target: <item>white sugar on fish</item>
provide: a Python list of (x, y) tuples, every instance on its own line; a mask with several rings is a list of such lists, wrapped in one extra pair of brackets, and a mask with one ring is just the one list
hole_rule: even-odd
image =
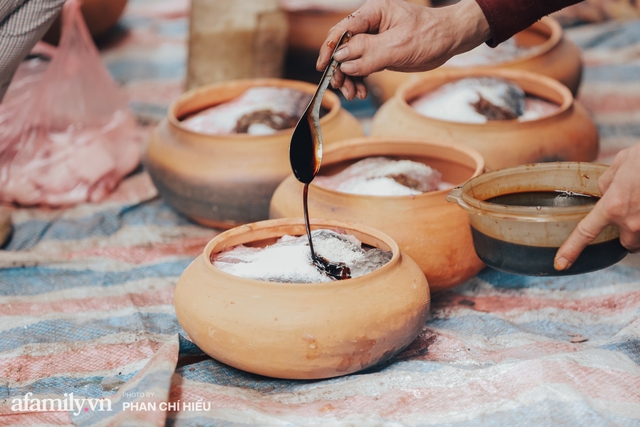
[[(224, 135), (236, 133), (246, 133), (258, 135), (272, 134), (281, 129), (293, 127), (303, 112), (311, 98), (310, 94), (291, 88), (269, 87), (251, 87), (238, 97), (227, 102), (203, 110), (183, 120), (182, 126), (195, 132), (213, 135)], [(238, 127), (243, 119), (248, 117), (250, 119), (242, 126), (242, 130), (238, 131)]]
[(352, 194), (380, 196), (396, 196), (415, 195), (430, 191), (438, 190), (441, 183), (441, 173), (422, 163), (409, 160), (396, 160), (384, 157), (369, 157), (356, 162), (335, 175), (329, 176), (319, 176), (315, 178), (314, 184), (341, 192)]
[(535, 97), (527, 96), (525, 100), (525, 111), (523, 115), (518, 118), (519, 121), (526, 121), (537, 120), (541, 118), (549, 116), (556, 112), (560, 107), (558, 104), (539, 98)]
[[(287, 283), (318, 283), (329, 282), (334, 280), (315, 266), (311, 258), (307, 236), (283, 236), (275, 244), (262, 248), (248, 247), (240, 245), (213, 255), (212, 262), (215, 267), (230, 274), (241, 277), (264, 281)], [(371, 272), (387, 263), (391, 259), (392, 253), (377, 248), (363, 249), (361, 243), (353, 236), (337, 233), (331, 230), (321, 229), (312, 231), (312, 237), (316, 254), (334, 263), (343, 263), (350, 269), (352, 278), (356, 278)]]
[[(515, 119), (524, 113), (525, 105), (525, 92), (517, 85), (504, 79), (485, 77), (479, 78), (466, 78), (453, 82), (445, 84), (433, 91), (425, 94), (410, 103), (417, 112), (427, 117), (454, 122), (475, 123), (485, 123), (490, 119), (499, 116), (504, 116)], [(485, 108), (489, 106), (489, 111)]]

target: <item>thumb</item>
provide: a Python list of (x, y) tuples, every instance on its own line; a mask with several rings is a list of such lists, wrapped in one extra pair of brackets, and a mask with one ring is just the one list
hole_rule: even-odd
[(601, 199), (594, 207), (592, 211), (581, 221), (578, 224), (569, 237), (561, 246), (557, 252), (554, 261), (554, 268), (559, 271), (568, 269), (576, 260), (585, 247), (595, 239), (606, 226), (610, 223), (605, 214), (604, 209), (604, 205)]

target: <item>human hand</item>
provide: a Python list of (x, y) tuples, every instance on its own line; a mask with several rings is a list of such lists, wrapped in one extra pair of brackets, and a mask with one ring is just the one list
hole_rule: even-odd
[(620, 243), (631, 252), (640, 251), (640, 143), (632, 147), (619, 152), (611, 165), (598, 181), (598, 186), (602, 196), (593, 209), (580, 223), (559, 249), (554, 260), (554, 267), (558, 270), (565, 270), (571, 266), (585, 247), (596, 238), (601, 231), (609, 224), (615, 224), (620, 232)]
[(374, 72), (386, 69), (406, 72), (425, 71), (438, 67), (456, 54), (469, 50), (490, 38), (490, 31), (486, 18), (475, 0), (462, 0), (457, 4), (441, 8), (429, 8), (401, 0), (368, 0), (365, 4), (331, 29), (320, 50), (317, 66), (318, 71), (323, 70), (331, 59), (331, 55), (336, 42), (346, 30), (354, 34), (349, 41), (339, 48), (334, 57), (341, 65), (336, 71), (331, 81), (332, 87), (339, 88), (347, 99), (352, 99), (356, 96), (361, 99), (366, 98), (367, 92), (361, 78)]

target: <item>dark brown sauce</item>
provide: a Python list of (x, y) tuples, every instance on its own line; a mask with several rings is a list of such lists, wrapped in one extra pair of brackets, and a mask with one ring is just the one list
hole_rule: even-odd
[(300, 120), (292, 136), (289, 155), (292, 169), (296, 178), (304, 184), (303, 191), (303, 203), (305, 226), (312, 258), (314, 265), (331, 277), (337, 280), (347, 279), (351, 277), (351, 273), (349, 267), (342, 263), (331, 263), (326, 259), (317, 255), (314, 250), (311, 234), (308, 210), (308, 189), (309, 185), (316, 175), (320, 166), (320, 162), (317, 155), (317, 148), (319, 141), (315, 132), (312, 132), (312, 125), (306, 115), (303, 115)]
[(580, 206), (594, 204), (601, 198), (593, 195), (557, 190), (555, 191), (538, 191), (511, 193), (505, 194), (490, 198), (484, 201), (491, 203), (509, 206), (546, 207), (561, 207)]

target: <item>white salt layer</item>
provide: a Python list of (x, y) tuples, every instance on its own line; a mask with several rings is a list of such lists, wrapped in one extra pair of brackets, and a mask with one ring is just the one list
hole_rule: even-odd
[[(240, 119), (246, 115), (262, 111), (270, 112), (276, 114), (280, 113), (297, 119), (301, 116), (311, 98), (310, 94), (295, 89), (276, 87), (254, 87), (247, 90), (240, 96), (227, 102), (208, 108), (189, 117), (182, 121), (182, 126), (195, 132), (213, 135), (223, 135), (236, 133), (236, 127)], [(264, 123), (254, 123), (249, 125), (247, 133), (258, 135), (272, 134), (278, 130)], [(274, 116), (276, 120), (281, 121), (282, 117)]]
[(483, 99), (494, 106), (509, 112), (515, 117), (521, 116), (525, 108), (525, 93), (518, 85), (503, 79), (482, 77), (484, 78), (466, 78), (442, 85), (437, 89), (421, 96), (411, 102), (411, 106), (422, 115), (433, 118), (453, 122), (476, 123), (486, 123), (488, 120), (486, 116), (480, 113), (474, 105)]
[[(306, 235), (297, 237), (291, 236), (283, 236), (275, 244), (262, 248), (249, 247), (240, 245), (216, 254), (211, 258), (214, 267), (233, 275), (256, 280), (286, 283), (316, 283), (329, 282), (334, 280), (317, 267), (312, 261)], [(363, 249), (361, 243), (353, 236), (338, 233), (325, 229), (312, 231), (313, 242), (315, 253), (333, 263), (344, 263), (351, 271), (351, 278), (359, 277), (371, 272), (387, 263), (391, 259), (392, 253), (376, 248)]]
[(422, 163), (409, 160), (396, 160), (385, 157), (369, 157), (354, 163), (337, 174), (330, 176), (317, 176), (313, 184), (345, 193), (353, 194), (379, 196), (398, 196), (415, 195), (430, 191), (438, 190), (441, 183), (441, 173)]

